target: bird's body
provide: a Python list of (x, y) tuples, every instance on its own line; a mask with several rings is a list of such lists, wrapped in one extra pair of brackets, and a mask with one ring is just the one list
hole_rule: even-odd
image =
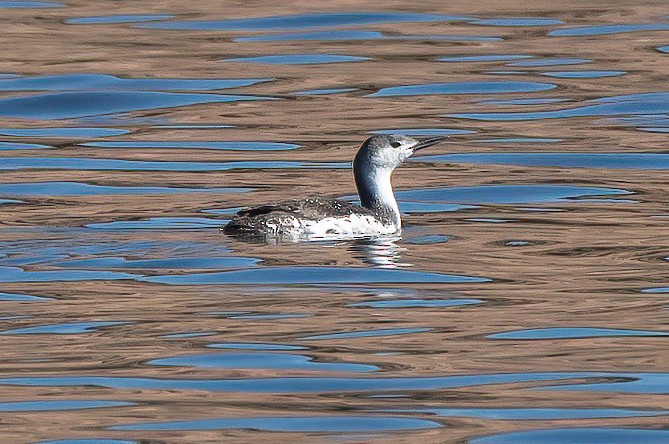
[(361, 205), (356, 205), (342, 200), (317, 197), (298, 199), (241, 210), (223, 229), (224, 233), (242, 236), (292, 240), (337, 239), (369, 237), (399, 233), (401, 229), (401, 218), (390, 180), (391, 172), (416, 150), (440, 142), (441, 138), (428, 139), (421, 142), (405, 136), (382, 135), (369, 138), (365, 141), (355, 157), (353, 166), (355, 178)]
[(248, 235), (252, 236), (265, 235), (272, 237), (298, 238), (359, 237), (393, 233), (398, 231), (390, 219), (379, 218), (374, 212), (357, 205), (342, 200), (319, 197), (313, 197), (305, 199), (298, 199), (262, 206), (240, 211), (230, 223), (224, 227), (224, 231), (229, 234)]

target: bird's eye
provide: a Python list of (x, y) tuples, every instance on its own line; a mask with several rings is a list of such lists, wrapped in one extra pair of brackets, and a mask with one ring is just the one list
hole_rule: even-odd
[(390, 143), (393, 148), (398, 148), (401, 144), (399, 142), (395, 141), (394, 141)]

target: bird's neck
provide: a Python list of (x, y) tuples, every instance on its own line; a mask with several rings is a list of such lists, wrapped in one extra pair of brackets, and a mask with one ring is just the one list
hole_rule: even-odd
[(356, 163), (354, 166), (354, 172), (356, 185), (362, 206), (374, 212), (382, 219), (387, 219), (397, 227), (397, 229), (401, 228), (401, 219), (399, 210), (392, 187), (391, 178), (392, 169), (367, 166)]

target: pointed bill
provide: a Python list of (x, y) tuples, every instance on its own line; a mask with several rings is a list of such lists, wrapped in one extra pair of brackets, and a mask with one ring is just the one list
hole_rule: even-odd
[(420, 150), (437, 144), (447, 139), (447, 137), (432, 137), (434, 138), (430, 138), (424, 139), (418, 142), (413, 148), (414, 151)]

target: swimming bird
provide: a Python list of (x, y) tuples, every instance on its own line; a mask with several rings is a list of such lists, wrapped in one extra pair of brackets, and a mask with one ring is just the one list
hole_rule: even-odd
[(437, 144), (446, 138), (441, 137), (418, 140), (407, 136), (397, 135), (376, 135), (365, 140), (355, 156), (353, 163), (354, 178), (361, 204), (357, 205), (343, 200), (318, 197), (291, 200), (242, 210), (222, 229), (223, 233), (246, 237), (288, 240), (344, 239), (396, 234), (401, 233), (401, 217), (391, 184), (391, 175), (394, 169), (400, 165), (416, 151)]

